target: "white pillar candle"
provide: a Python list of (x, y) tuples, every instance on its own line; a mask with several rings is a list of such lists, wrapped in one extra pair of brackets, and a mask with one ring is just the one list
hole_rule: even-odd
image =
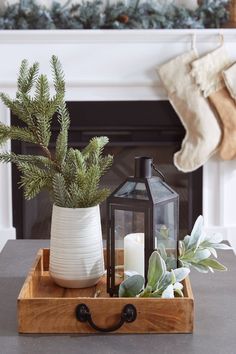
[(125, 236), (124, 241), (124, 272), (126, 277), (137, 273), (143, 276), (144, 276), (144, 233), (133, 233)]

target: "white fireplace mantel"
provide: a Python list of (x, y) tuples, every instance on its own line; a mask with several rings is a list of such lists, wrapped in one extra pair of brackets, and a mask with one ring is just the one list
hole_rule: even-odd
[[(156, 74), (156, 66), (190, 49), (192, 42), (192, 36), (196, 33), (196, 45), (200, 55), (217, 47), (220, 41), (219, 33), (223, 34), (225, 43), (232, 58), (236, 61), (236, 29), (222, 29), (220, 30), (77, 30), (64, 30), (0, 31), (0, 90), (15, 96), (17, 73), (21, 60), (25, 58), (31, 63), (37, 60), (40, 64), (41, 71), (50, 76), (49, 58), (54, 54), (60, 58), (66, 75), (67, 89), (67, 100), (85, 101), (136, 100), (166, 100), (167, 96)], [(203, 187), (203, 211), (206, 227), (211, 231), (219, 231), (223, 233), (225, 238), (236, 242), (236, 220), (235, 215), (236, 187), (236, 161), (224, 162), (214, 157), (204, 166)], [(0, 250), (6, 240), (15, 237), (15, 231), (12, 225), (11, 176), (10, 166), (0, 164)], [(10, 112), (0, 103), (0, 121), (10, 125)]]

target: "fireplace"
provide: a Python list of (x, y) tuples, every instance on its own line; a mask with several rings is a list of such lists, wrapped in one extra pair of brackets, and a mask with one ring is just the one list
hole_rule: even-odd
[[(108, 186), (113, 190), (128, 176), (133, 174), (134, 156), (151, 156), (165, 176), (168, 184), (180, 194), (180, 237), (186, 236), (198, 215), (202, 213), (202, 169), (186, 174), (179, 172), (173, 164), (173, 154), (179, 149), (185, 133), (177, 115), (167, 101), (131, 101), (93, 102), (68, 102), (68, 106), (71, 116), (71, 126), (69, 136), (69, 144), (73, 147), (83, 148), (92, 136), (108, 135), (110, 142), (105, 152), (114, 155), (114, 162), (112, 168), (102, 179), (102, 184)], [(47, 193), (42, 193), (30, 201), (24, 201), (22, 190), (18, 189), (19, 174), (13, 165), (12, 181), (13, 189), (13, 221), (18, 238), (36, 239), (41, 238), (49, 238), (50, 230), (51, 203)], [(17, 142), (12, 142), (12, 149), (15, 153), (32, 154), (39, 152), (38, 148), (34, 145)], [(54, 119), (52, 126), (53, 133), (50, 147), (53, 151), (58, 130), (57, 123)], [(103, 202), (101, 209), (103, 231), (105, 234), (105, 206)], [(12, 114), (11, 119), (12, 123), (16, 125), (16, 118)]]
[[(66, 97), (68, 101), (81, 101), (79, 117), (79, 128), (82, 127), (82, 108), (86, 103), (95, 101), (99, 103), (114, 101), (121, 103), (125, 101), (136, 102), (139, 108), (140, 101), (147, 101), (148, 107), (152, 107), (151, 100), (155, 106), (152, 125), (169, 125), (164, 123), (158, 123), (162, 112), (158, 105), (158, 100), (168, 100), (167, 95), (156, 73), (157, 66), (184, 52), (188, 51), (191, 47), (192, 35), (196, 35), (196, 45), (200, 56), (216, 48), (219, 43), (219, 33), (223, 34), (225, 44), (232, 59), (236, 60), (236, 50), (234, 45), (236, 29), (212, 29), (200, 30), (185, 29), (181, 30), (85, 30), (81, 30), (5, 31), (0, 32), (0, 48), (3, 55), (0, 70), (0, 91), (5, 92), (14, 97), (16, 90), (16, 72), (22, 59), (27, 58), (31, 64), (35, 61), (40, 61), (41, 71), (50, 77), (49, 57), (53, 54), (57, 55), (61, 60), (66, 76)], [(221, 232), (224, 238), (234, 243), (236, 228), (234, 207), (236, 198), (236, 161), (221, 161), (216, 154), (198, 171), (191, 175), (183, 175), (188, 179), (187, 196), (189, 203), (193, 208), (188, 214), (188, 225), (194, 219), (196, 210), (201, 211), (201, 204), (198, 208), (196, 195), (202, 197), (202, 213), (204, 217), (206, 232), (210, 233)], [(4, 246), (5, 242), (16, 237), (16, 233), (12, 220), (12, 182), (10, 165), (0, 164), (0, 250)], [(178, 149), (182, 137), (176, 138), (182, 128), (176, 116), (172, 116), (172, 127), (159, 134), (161, 129), (157, 129), (155, 143), (156, 158), (161, 156), (160, 147), (174, 145), (172, 141), (174, 136), (176, 145), (172, 147), (173, 151)], [(14, 203), (14, 218), (16, 226), (16, 214), (26, 213), (19, 208), (30, 208), (30, 203), (23, 204), (22, 196), (14, 192), (14, 199), (18, 198), (19, 203)], [(0, 102), (0, 120), (6, 124), (10, 124), (10, 111)], [(127, 109), (122, 114), (112, 120), (110, 113), (107, 121), (106, 130), (111, 121), (119, 123)], [(38, 205), (34, 210), (34, 218), (40, 218), (42, 212)], [(143, 110), (141, 123), (145, 119), (151, 108)], [(137, 120), (138, 107), (134, 115), (131, 111), (132, 123)], [(18, 226), (18, 237), (24, 237), (22, 227)], [(92, 116), (98, 117), (98, 113), (94, 108)], [(163, 163), (160, 167), (167, 173), (167, 168)], [(202, 175), (202, 189), (198, 174)], [(10, 144), (6, 144), (6, 150), (10, 149)], [(169, 156), (169, 162), (172, 163), (172, 156)], [(114, 108), (113, 117), (117, 114)], [(172, 130), (178, 131), (177, 136)], [(171, 177), (167, 175), (167, 182)], [(16, 188), (16, 180), (13, 187)]]

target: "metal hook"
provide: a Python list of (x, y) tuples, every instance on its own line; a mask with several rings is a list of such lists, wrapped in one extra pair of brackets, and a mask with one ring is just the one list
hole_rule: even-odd
[(163, 173), (153, 164), (155, 163), (152, 163), (152, 166), (153, 170), (157, 172), (162, 179), (164, 181), (165, 181), (165, 177)]
[(191, 45), (191, 49), (194, 50), (196, 49), (196, 34), (194, 33), (192, 34)]

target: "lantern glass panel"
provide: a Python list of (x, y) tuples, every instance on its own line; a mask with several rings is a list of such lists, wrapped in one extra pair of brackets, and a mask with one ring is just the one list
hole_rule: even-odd
[(115, 194), (114, 196), (116, 197), (120, 197), (134, 199), (146, 200), (150, 199), (148, 197), (146, 186), (145, 183), (127, 181)]
[(158, 178), (157, 178), (154, 177), (149, 180), (149, 185), (153, 200), (154, 204), (160, 202), (160, 201), (172, 198), (174, 195), (174, 194), (166, 185), (163, 181)]
[[(115, 260), (115, 285), (119, 285), (120, 282), (129, 275), (137, 273), (144, 275), (144, 220), (145, 220), (143, 212), (139, 212), (127, 210), (115, 210), (114, 213), (115, 239), (115, 247), (116, 251)], [(121, 255), (116, 249), (124, 249), (124, 258), (117, 255)]]
[(173, 199), (173, 201), (166, 202), (155, 206), (154, 211), (154, 226), (155, 248), (158, 249), (162, 243), (165, 248), (168, 256), (172, 256), (176, 261), (177, 257), (177, 229), (175, 217), (176, 217), (176, 203)]

